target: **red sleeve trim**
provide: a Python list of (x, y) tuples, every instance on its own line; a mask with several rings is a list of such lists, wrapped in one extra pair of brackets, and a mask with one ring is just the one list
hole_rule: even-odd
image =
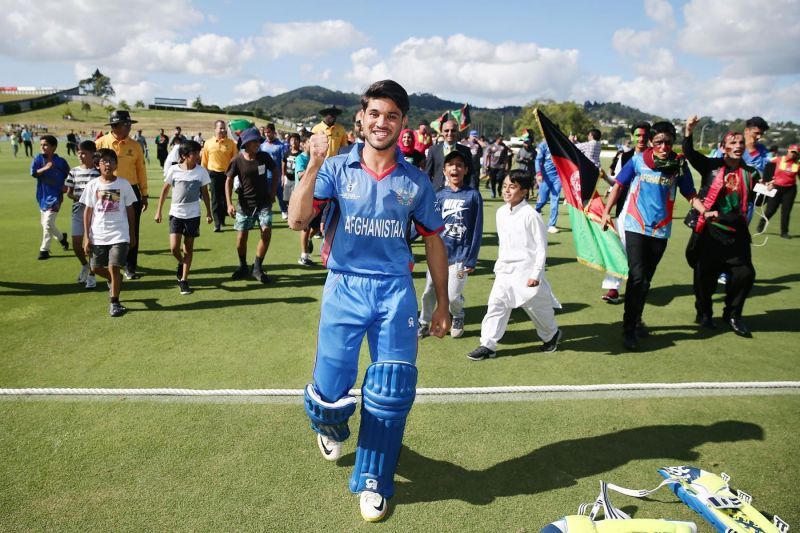
[(320, 199), (314, 198), (313, 202), (314, 216), (316, 216), (320, 214), (324, 208), (330, 201), (329, 199)]
[(415, 221), (415, 226), (418, 233), (424, 237), (425, 237), (440, 233), (444, 228), (444, 226), (441, 226), (437, 229), (433, 230), (429, 230), (420, 224)]

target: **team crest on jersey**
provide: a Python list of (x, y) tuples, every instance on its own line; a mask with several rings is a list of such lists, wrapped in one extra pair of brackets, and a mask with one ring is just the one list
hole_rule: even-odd
[(346, 177), (343, 178), (342, 191), (340, 194), (341, 197), (345, 199), (355, 200), (360, 198), (360, 195), (357, 190), (357, 184), (355, 179)]
[(395, 193), (398, 203), (405, 206), (409, 206), (413, 203), (415, 196), (414, 192), (408, 189), (404, 189), (396, 190), (392, 191)]

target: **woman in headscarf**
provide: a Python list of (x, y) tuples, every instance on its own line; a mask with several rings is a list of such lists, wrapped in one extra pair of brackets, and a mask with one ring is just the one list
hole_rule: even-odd
[(410, 129), (405, 129), (401, 131), (400, 137), (398, 140), (398, 146), (402, 153), (405, 160), (420, 169), (424, 169), (425, 156), (415, 149), (415, 145), (414, 132)]

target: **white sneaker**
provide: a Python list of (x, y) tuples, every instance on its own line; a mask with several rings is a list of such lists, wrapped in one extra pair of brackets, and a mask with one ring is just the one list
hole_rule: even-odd
[(90, 268), (88, 264), (84, 264), (86, 265), (83, 265), (79, 275), (78, 275), (77, 279), (77, 283), (81, 284), (82, 283), (86, 283), (88, 277), (90, 272)]
[(330, 461), (334, 461), (340, 458), (342, 454), (342, 443), (317, 433), (317, 443), (324, 459)]
[(96, 279), (95, 275), (91, 274), (87, 276), (85, 283), (85, 288), (88, 289), (94, 289), (96, 286)]
[(553, 226), (549, 226), (547, 230), (548, 233), (553, 234), (559, 233), (560, 231), (557, 227)]
[(360, 509), (363, 519), (369, 522), (375, 522), (380, 520), (385, 516), (387, 509), (387, 503), (385, 498), (381, 495), (375, 492), (369, 491), (362, 491), (360, 494)]
[(282, 220), (287, 220), (288, 218), (288, 213), (282, 212), (281, 214)]
[(456, 317), (458, 316), (452, 318), (451, 328), (450, 333), (451, 337), (456, 338), (463, 336), (464, 330), (464, 317)]

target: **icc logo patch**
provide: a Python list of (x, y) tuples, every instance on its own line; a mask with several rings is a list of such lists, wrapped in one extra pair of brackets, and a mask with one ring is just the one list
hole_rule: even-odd
[(408, 318), (408, 327), (410, 328), (414, 328), (415, 326), (415, 321), (413, 316)]
[(343, 180), (341, 196), (342, 198), (354, 200), (355, 199), (359, 199), (360, 195), (357, 190), (357, 184), (355, 179), (345, 178)]

